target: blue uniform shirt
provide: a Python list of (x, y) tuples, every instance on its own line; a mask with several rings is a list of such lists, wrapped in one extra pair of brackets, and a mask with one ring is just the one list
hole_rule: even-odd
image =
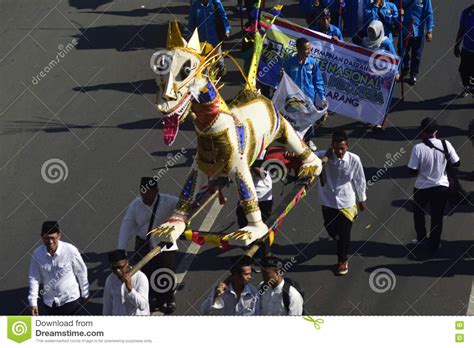
[(378, 20), (382, 22), (384, 26), (385, 35), (393, 40), (392, 31), (397, 27), (399, 16), (397, 6), (393, 3), (389, 2), (385, 0), (382, 7), (378, 8), (374, 3), (369, 4), (364, 13), (364, 20), (366, 27), (374, 20)]
[(465, 9), (462, 13), (461, 18), (460, 25), (463, 29), (464, 33), (463, 40), (463, 49), (468, 50), (466, 51), (474, 52), (474, 5)]
[(284, 69), (285, 71), (305, 94), (315, 102), (316, 92), (321, 100), (325, 100), (325, 93), (324, 82), (320, 70), (319, 65), (316, 59), (312, 57), (307, 57), (303, 65), (299, 61), (298, 55), (288, 58), (285, 64)]
[[(320, 4), (318, 8), (317, 9), (314, 5), (314, 0), (299, 0), (300, 6), (300, 7), (303, 12), (307, 16), (311, 14), (317, 15), (319, 14), (314, 12), (320, 11), (324, 8), (328, 8), (330, 9), (332, 14), (339, 13), (340, 9), (340, 7), (339, 0), (320, 0)], [(345, 1), (343, 0), (342, 3), (342, 9), (344, 10), (346, 6)]]
[[(228, 21), (227, 15), (220, 0), (209, 0), (207, 5), (203, 5), (200, 1), (196, 1), (191, 5), (189, 15), (189, 22), (188, 29), (192, 34), (197, 27), (198, 29), (199, 37), (201, 42), (207, 41), (214, 46), (219, 43), (216, 27), (216, 17), (218, 14), (222, 18), (226, 32), (230, 32), (230, 25)], [(213, 13), (215, 9), (217, 13)]]
[(403, 23), (404, 31), (403, 35), (407, 35), (407, 30), (410, 30), (412, 23), (413, 25), (413, 37), (423, 36), (425, 32), (425, 26), (428, 32), (432, 32), (434, 27), (434, 18), (432, 4), (431, 0), (403, 0), (403, 4), (405, 13), (403, 17)]
[(320, 30), (319, 22), (317, 23), (315, 23), (310, 26), (310, 29), (323, 33), (332, 37), (335, 36), (340, 40), (343, 41), (343, 37), (341, 32), (340, 30), (337, 26), (330, 24), (328, 33), (323, 31), (324, 30)]
[(390, 38), (387, 38), (387, 39), (383, 41), (379, 48), (380, 50), (384, 50), (391, 53), (396, 56), (398, 56), (395, 49), (393, 42)]

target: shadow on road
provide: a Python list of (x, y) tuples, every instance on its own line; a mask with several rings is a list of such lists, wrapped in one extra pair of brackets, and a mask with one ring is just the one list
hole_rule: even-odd
[(76, 8), (80, 10), (83, 9), (90, 9), (95, 10), (99, 7), (103, 5), (114, 1), (112, 0), (69, 0), (69, 5)]

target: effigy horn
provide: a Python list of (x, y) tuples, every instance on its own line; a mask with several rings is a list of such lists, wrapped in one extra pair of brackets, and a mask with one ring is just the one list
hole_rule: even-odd
[(173, 20), (173, 21), (169, 23), (167, 41), (167, 49), (170, 50), (176, 48), (182, 48), (186, 47), (187, 43), (185, 39), (182, 36), (177, 20)]
[(200, 41), (197, 28), (195, 30), (188, 42), (186, 47), (187, 47), (196, 51), (196, 52), (200, 52), (201, 50)]

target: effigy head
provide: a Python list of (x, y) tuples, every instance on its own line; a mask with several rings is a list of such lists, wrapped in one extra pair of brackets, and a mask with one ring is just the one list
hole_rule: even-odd
[(163, 114), (165, 143), (170, 146), (174, 141), (179, 129), (179, 124), (184, 121), (190, 110), (191, 102), (199, 97), (199, 92), (205, 83), (205, 80), (200, 77), (206, 60), (201, 50), (198, 34), (196, 30), (188, 43), (182, 36), (177, 21), (172, 21), (168, 27), (167, 49), (158, 51), (153, 54), (150, 63), (152, 70), (158, 75), (156, 81), (158, 87), (156, 105), (157, 109)]

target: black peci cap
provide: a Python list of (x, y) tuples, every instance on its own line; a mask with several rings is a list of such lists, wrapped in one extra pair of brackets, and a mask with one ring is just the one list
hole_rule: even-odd
[(41, 236), (48, 234), (52, 234), (58, 232), (58, 233), (60, 232), (58, 222), (56, 221), (46, 221), (42, 223)]
[(151, 189), (155, 189), (158, 187), (157, 180), (153, 177), (142, 177), (140, 181), (140, 190), (141, 192), (145, 192)]
[(263, 268), (267, 268), (274, 267), (278, 269), (280, 269), (283, 267), (283, 263), (281, 259), (276, 257), (270, 256), (269, 256), (262, 259), (262, 263), (261, 264)]
[(117, 262), (122, 260), (126, 260), (128, 259), (126, 250), (118, 249), (109, 253), (108, 256), (109, 262), (112, 263)]

